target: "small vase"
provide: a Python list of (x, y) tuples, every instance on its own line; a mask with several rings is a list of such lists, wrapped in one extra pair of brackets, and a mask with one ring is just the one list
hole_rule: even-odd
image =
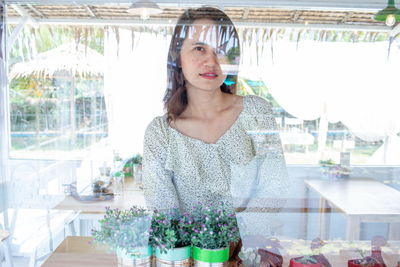
[(217, 249), (204, 249), (196, 247), (193, 247), (193, 254), (194, 266), (197, 267), (226, 267), (229, 259), (229, 247)]
[(118, 267), (151, 267), (151, 260), (152, 250), (151, 246), (147, 246), (145, 247), (139, 247), (135, 250), (134, 254), (137, 254), (135, 255), (131, 255), (131, 253), (127, 253), (125, 249), (119, 247), (116, 251), (118, 259)]
[(290, 260), (290, 264), (289, 267), (321, 267), (323, 266), (319, 263), (317, 263), (303, 264), (297, 261), (303, 257), (296, 257), (298, 258), (294, 258)]
[(191, 259), (190, 261), (191, 253), (191, 249), (190, 245), (185, 247), (177, 248), (167, 250), (167, 252), (165, 253), (161, 253), (160, 249), (157, 247), (155, 253), (156, 257), (156, 267), (180, 266), (190, 266), (191, 264)]

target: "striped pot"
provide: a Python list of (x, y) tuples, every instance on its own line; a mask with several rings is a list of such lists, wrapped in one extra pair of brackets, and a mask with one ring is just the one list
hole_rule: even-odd
[(136, 255), (132, 255), (127, 253), (125, 249), (119, 247), (116, 251), (118, 260), (118, 267), (151, 267), (151, 264), (152, 250), (151, 246), (148, 246), (144, 247), (138, 247), (135, 252)]
[(156, 261), (156, 267), (161, 267), (182, 266), (190, 266), (191, 264), (191, 247), (189, 246), (185, 246), (187, 247), (176, 248), (168, 250), (166, 253), (161, 253), (161, 252), (157, 247), (155, 251)]
[(204, 249), (196, 247), (193, 247), (193, 254), (194, 266), (197, 267), (226, 267), (229, 259), (229, 247), (217, 249)]

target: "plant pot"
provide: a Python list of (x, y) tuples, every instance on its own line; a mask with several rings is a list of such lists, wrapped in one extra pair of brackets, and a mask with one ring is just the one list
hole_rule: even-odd
[(118, 259), (118, 267), (150, 267), (151, 265), (151, 260), (152, 250), (151, 246), (148, 246), (144, 247), (138, 247), (134, 253), (137, 255), (134, 255), (128, 254), (124, 248), (118, 248), (116, 251)]
[[(348, 263), (348, 267), (362, 267), (365, 265), (362, 265), (355, 262), (359, 260), (360, 259), (352, 259), (354, 260), (349, 260)], [(383, 265), (379, 263), (376, 263), (372, 265), (368, 265), (368, 267), (382, 267)]]
[(290, 262), (289, 267), (321, 267), (323, 266), (319, 263), (317, 263), (303, 264), (297, 261), (303, 257), (296, 257), (298, 258), (294, 258), (290, 260)]
[(204, 249), (196, 247), (193, 247), (193, 254), (194, 266), (197, 267), (221, 267), (226, 266), (229, 259), (229, 247), (217, 249)]
[(156, 248), (155, 252), (156, 258), (156, 267), (177, 266), (190, 266), (191, 260), (190, 261), (191, 253), (191, 249), (190, 245), (185, 247), (177, 248), (167, 250), (167, 252), (165, 253), (161, 253), (160, 249)]

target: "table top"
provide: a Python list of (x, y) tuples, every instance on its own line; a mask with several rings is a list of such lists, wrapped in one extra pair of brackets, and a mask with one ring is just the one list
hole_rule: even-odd
[[(117, 266), (117, 258), (115, 254), (111, 252), (103, 245), (93, 244), (91, 237), (69, 236), (63, 241), (44, 263), (42, 267), (106, 267)], [(355, 250), (358, 248), (366, 251), (370, 250), (370, 241), (357, 241), (351, 242), (335, 240), (333, 241), (326, 241), (327, 245), (323, 246), (320, 252), (324, 254), (333, 267), (339, 267), (347, 266), (347, 260), (357, 258), (361, 255)], [(284, 260), (283, 266), (288, 266), (291, 258), (311, 253), (309, 240), (302, 240), (281, 240), (280, 243), (282, 247), (280, 251)], [(382, 248), (382, 255), (387, 266), (395, 266), (400, 250), (400, 242), (393, 241)]]
[(92, 243), (92, 237), (85, 237), (69, 236), (63, 241), (44, 263), (42, 266), (45, 267), (68, 267), (72, 266), (77, 267), (106, 267), (117, 266), (117, 258), (115, 254), (108, 251), (106, 247), (97, 245)]
[(115, 195), (114, 199), (105, 201), (94, 201), (88, 202), (84, 201), (80, 201), (76, 199), (71, 196), (66, 196), (64, 200), (59, 203), (55, 208), (61, 210), (71, 210), (80, 211), (84, 214), (100, 214), (105, 212), (105, 207), (124, 209), (128, 209), (135, 205), (137, 206), (146, 207), (143, 190), (139, 188), (139, 186), (133, 183), (131, 178), (125, 179), (123, 194), (119, 195)]
[(327, 200), (330, 204), (344, 213), (350, 215), (400, 215), (400, 192), (378, 181), (371, 179), (362, 179), (350, 178), (352, 179), (334, 180), (304, 180), (305, 184), (314, 190), (323, 198)]

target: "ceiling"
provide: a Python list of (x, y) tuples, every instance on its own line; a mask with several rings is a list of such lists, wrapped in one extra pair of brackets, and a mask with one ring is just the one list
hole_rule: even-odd
[(27, 16), (38, 23), (91, 24), (173, 24), (185, 8), (206, 5), (215, 6), (224, 10), (232, 19), (237, 24), (264, 26), (270, 25), (311, 27), (332, 28), (343, 28), (366, 29), (387, 31), (392, 30), (382, 22), (375, 21), (372, 17), (378, 10), (386, 6), (386, 1), (376, 0), (360, 0), (315, 1), (311, 0), (307, 1), (248, 1), (230, 0), (223, 1), (199, 0), (174, 1), (160, 0), (156, 1), (163, 10), (162, 14), (153, 16), (149, 20), (143, 21), (138, 17), (129, 14), (127, 10), (131, 2), (125, 1), (103, 1), (99, 0), (91, 1), (68, 1), (64, 0), (50, 1), (18, 1), (6, 1), (7, 22), (12, 23), (18, 23), (22, 17)]

